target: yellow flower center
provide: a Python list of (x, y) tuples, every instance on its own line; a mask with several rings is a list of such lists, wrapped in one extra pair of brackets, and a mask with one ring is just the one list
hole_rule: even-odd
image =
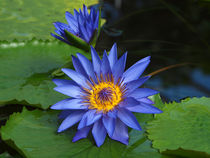
[(85, 99), (84, 103), (87, 103), (89, 109), (95, 109), (98, 111), (102, 111), (105, 113), (109, 111), (114, 109), (123, 99), (123, 97), (125, 90), (125, 86), (121, 86), (120, 79), (115, 85), (113, 78), (114, 77), (108, 77), (105, 79), (104, 80), (101, 74), (101, 80), (98, 79), (98, 83), (96, 85), (96, 83), (92, 81), (93, 83), (94, 84), (89, 84), (91, 88), (89, 91), (89, 89), (85, 89), (85, 91), (86, 95), (82, 97)]

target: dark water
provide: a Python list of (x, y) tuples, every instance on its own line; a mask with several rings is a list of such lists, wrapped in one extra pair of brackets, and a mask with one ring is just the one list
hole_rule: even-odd
[(150, 55), (151, 57), (151, 63), (147, 69), (145, 75), (164, 67), (171, 65), (185, 63), (185, 65), (164, 71), (153, 76), (144, 86), (159, 90), (162, 96), (168, 101), (177, 100), (175, 101), (188, 97), (193, 97), (210, 96), (210, 24), (210, 2), (206, 1), (186, 0), (182, 1), (170, 0), (165, 1), (161, 0), (157, 1), (149, 0), (151, 1), (134, 0), (124, 1), (117, 0), (115, 1), (106, 1), (102, 5), (102, 16), (106, 18), (107, 21), (101, 34), (100, 39), (97, 45), (97, 49), (101, 51), (104, 49), (109, 49), (115, 41), (118, 45), (119, 51), (121, 54), (126, 51), (128, 51), (127, 66), (128, 67), (143, 57)]

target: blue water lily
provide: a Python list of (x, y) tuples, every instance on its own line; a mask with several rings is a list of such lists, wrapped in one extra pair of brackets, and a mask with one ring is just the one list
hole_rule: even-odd
[(93, 8), (90, 9), (90, 13), (89, 14), (87, 8), (84, 4), (83, 6), (83, 10), (79, 9), (79, 13), (75, 8), (74, 11), (74, 15), (67, 11), (65, 14), (68, 24), (63, 23), (59, 22), (55, 22), (54, 25), (56, 29), (55, 31), (58, 35), (51, 33), (51, 35), (60, 40), (68, 44), (72, 44), (68, 37), (68, 36), (67, 32), (76, 36), (80, 38), (86, 42), (86, 43), (90, 43), (91, 41), (94, 37), (95, 33), (98, 28), (99, 22), (99, 11), (97, 11)]
[(108, 56), (105, 50), (102, 60), (98, 55), (95, 49), (91, 46), (92, 63), (84, 56), (78, 53), (76, 57), (72, 55), (72, 60), (75, 70), (64, 68), (61, 70), (73, 80), (55, 79), (52, 81), (58, 86), (53, 89), (70, 97), (72, 97), (61, 101), (52, 106), (51, 109), (59, 110), (63, 110), (60, 115), (63, 120), (57, 132), (61, 132), (69, 128), (78, 123), (77, 132), (73, 139), (73, 142), (83, 138), (86, 138), (90, 130), (91, 130), (97, 146), (102, 146), (107, 134), (111, 138), (127, 145), (129, 140), (128, 130), (127, 126), (137, 130), (141, 130), (141, 127), (132, 112), (143, 113), (161, 113), (162, 111), (150, 104), (154, 103), (147, 97), (158, 93), (158, 91), (146, 88), (139, 88), (143, 83), (149, 79), (149, 76), (144, 77), (140, 77), (150, 62), (150, 57), (146, 57), (140, 60), (124, 72), (126, 61), (127, 53), (123, 54), (118, 60), (117, 55), (117, 46), (114, 44)]

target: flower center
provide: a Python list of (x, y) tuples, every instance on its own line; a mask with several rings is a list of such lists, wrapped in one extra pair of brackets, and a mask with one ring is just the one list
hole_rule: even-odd
[(101, 104), (104, 104), (106, 102), (111, 102), (112, 100), (112, 93), (113, 93), (111, 88), (109, 87), (107, 88), (105, 88), (101, 90), (98, 94), (98, 98), (97, 99), (99, 100)]
[(125, 88), (120, 85), (119, 82), (116, 84), (115, 85), (113, 79), (108, 80), (101, 79), (103, 80), (98, 80), (98, 81), (97, 85), (95, 82), (92, 86), (91, 84), (91, 90), (85, 89), (87, 95), (83, 96), (84, 100), (84, 104), (85, 102), (87, 104), (89, 109), (96, 109), (97, 111), (101, 111), (105, 113), (109, 111), (114, 109), (123, 99), (124, 91), (125, 93)]

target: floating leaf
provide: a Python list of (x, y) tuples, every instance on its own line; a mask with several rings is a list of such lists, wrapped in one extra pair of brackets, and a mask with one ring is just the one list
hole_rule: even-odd
[(13, 158), (7, 153), (2, 153), (4, 154), (0, 154), (0, 158)]
[(56, 102), (65, 98), (65, 96), (56, 92), (53, 90), (54, 84), (51, 80), (52, 80), (52, 72), (63, 66), (71, 61), (71, 54), (74, 54), (78, 52), (83, 53), (82, 51), (78, 49), (62, 43), (52, 42), (36, 42), (23, 43), (20, 47), (17, 43), (15, 48), (9, 44), (3, 47), (5, 48), (0, 47), (0, 75), (1, 73), (0, 82), (0, 105), (4, 105), (10, 103), (15, 103), (28, 104), (45, 109)]
[(99, 1), (95, 0), (40, 0), (33, 1), (23, 0), (14, 0), (10, 1), (0, 0), (1, 7), (0, 14), (0, 40), (8, 40), (10, 41), (14, 39), (23, 40), (29, 40), (35, 37), (39, 39), (52, 39), (49, 32), (54, 32), (54, 27), (52, 23), (57, 21), (61, 21), (65, 22), (65, 11), (69, 11), (72, 12), (74, 8), (77, 9), (82, 8), (82, 5), (85, 4), (88, 6), (95, 4)]
[(159, 108), (160, 109), (161, 109), (165, 106), (160, 96), (160, 94), (155, 94), (157, 95), (153, 95), (149, 97), (155, 104), (153, 105)]
[(179, 148), (186, 150), (192, 150), (202, 152), (210, 153), (210, 98), (200, 98), (186, 99), (179, 103), (174, 102), (166, 105), (163, 109), (163, 113), (156, 115), (155, 119), (151, 121), (148, 125), (147, 129), (149, 139), (153, 140), (153, 147), (160, 150), (162, 152), (168, 150), (176, 150)]
[[(95, 145), (92, 137), (86, 138), (73, 143), (71, 141), (77, 129), (73, 128), (65, 132), (58, 134), (56, 132), (58, 127), (57, 116), (57, 111), (40, 111), (42, 110), (29, 111), (24, 108), (22, 113), (16, 113), (10, 116), (10, 119), (8, 120), (6, 125), (1, 128), (2, 139), (8, 143), (9, 145), (14, 144), (20, 153), (26, 157), (35, 158), (44, 158), (48, 157), (52, 158), (56, 158), (60, 157), (65, 158), (91, 158), (95, 157), (100, 158), (123, 158), (121, 157), (137, 158), (141, 156), (141, 158), (149, 158), (152, 152), (153, 158), (166, 158), (162, 155), (156, 150), (151, 148), (151, 142), (142, 134), (145, 132), (136, 131), (132, 130), (130, 133), (130, 142), (129, 146), (127, 146), (111, 139), (107, 138), (104, 144), (99, 148)], [(147, 118), (146, 114), (142, 116), (143, 120), (147, 120), (152, 119), (151, 115)], [(140, 142), (138, 141), (142, 139), (143, 137), (144, 141)], [(141, 117), (141, 115), (138, 116)]]
[(12, 156), (8, 153), (5, 152), (5, 153), (0, 154), (0, 158), (23, 158), (18, 155)]

